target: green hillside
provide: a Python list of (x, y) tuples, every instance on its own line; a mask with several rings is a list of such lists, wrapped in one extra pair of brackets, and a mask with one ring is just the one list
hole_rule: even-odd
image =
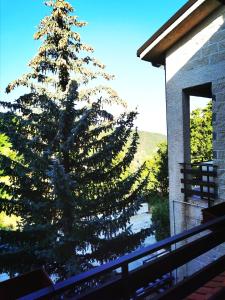
[(135, 158), (134, 164), (136, 165), (140, 165), (142, 163), (147, 159), (148, 159), (156, 152), (158, 144), (159, 144), (162, 142), (166, 141), (166, 136), (162, 134), (149, 132), (145, 131), (138, 131), (139, 137), (140, 137), (139, 142), (138, 150), (136, 155)]

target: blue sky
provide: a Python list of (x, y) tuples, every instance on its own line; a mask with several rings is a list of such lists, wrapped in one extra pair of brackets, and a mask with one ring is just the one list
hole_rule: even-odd
[[(139, 129), (157, 132), (166, 133), (165, 101), (164, 84), (164, 69), (153, 68), (149, 63), (142, 61), (136, 56), (137, 49), (166, 21), (187, 1), (183, 0), (160, 0), (156, 1), (150, 0), (115, 0), (111, 1), (103, 0), (69, 0), (76, 10), (74, 14), (78, 15), (80, 20), (88, 21), (88, 26), (81, 30), (81, 36), (84, 42), (92, 45), (95, 49), (95, 57), (99, 58), (107, 67), (107, 71), (114, 74), (116, 78), (111, 84), (128, 103), (130, 108), (138, 107), (139, 115), (137, 123)], [(22, 0), (16, 1), (0, 0), (1, 9), (0, 11), (1, 15), (0, 62), (0, 86), (2, 91), (9, 82), (17, 78), (28, 70), (27, 65), (29, 61), (35, 54), (39, 46), (39, 42), (33, 40), (33, 35), (40, 21), (44, 16), (49, 14), (49, 8), (43, 5), (43, 0)]]

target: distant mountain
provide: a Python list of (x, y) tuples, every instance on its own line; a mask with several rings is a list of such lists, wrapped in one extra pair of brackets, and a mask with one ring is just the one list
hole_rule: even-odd
[(139, 142), (137, 154), (135, 155), (134, 164), (135, 166), (139, 165), (145, 161), (147, 159), (148, 159), (154, 155), (154, 154), (157, 150), (157, 146), (162, 142), (166, 142), (166, 136), (162, 134), (158, 133), (154, 133), (145, 131), (138, 131), (139, 137)]

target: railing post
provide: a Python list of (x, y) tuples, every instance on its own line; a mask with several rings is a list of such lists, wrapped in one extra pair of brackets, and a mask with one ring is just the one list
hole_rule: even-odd
[[(200, 182), (200, 190), (201, 196), (200, 196), (203, 201), (204, 198), (203, 194), (204, 190), (204, 183), (203, 185), (204, 179), (204, 175), (203, 177), (202, 173), (204, 170), (204, 165), (199, 164), (199, 168), (200, 172), (199, 180), (202, 181), (202, 186)], [(207, 169), (208, 171), (208, 168)]]
[(128, 281), (129, 271), (128, 265), (127, 263), (122, 265), (122, 280), (124, 281), (123, 288), (123, 300), (129, 300), (130, 298), (130, 293)]
[(209, 172), (210, 169), (208, 165), (207, 166), (207, 174), (208, 172), (207, 177), (207, 181), (208, 187), (207, 185), (208, 199), (208, 207), (212, 206), (211, 205), (210, 192), (210, 183), (209, 185), (210, 181)]
[[(214, 189), (214, 199), (217, 199), (218, 197), (218, 186), (219, 185), (215, 184)], [(215, 174), (216, 179), (218, 175), (217, 172), (217, 166), (215, 165), (213, 165), (213, 171)], [(214, 177), (214, 181), (215, 183), (215, 179)]]
[(183, 171), (184, 185), (184, 200), (187, 201), (188, 200), (187, 191), (187, 184), (186, 179), (187, 181), (186, 167), (186, 163), (183, 163)]

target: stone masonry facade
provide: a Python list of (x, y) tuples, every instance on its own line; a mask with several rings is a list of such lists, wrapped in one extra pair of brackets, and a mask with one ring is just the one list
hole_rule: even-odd
[[(217, 184), (218, 188), (218, 198), (217, 202), (225, 201), (225, 5), (209, 17), (172, 47), (166, 54), (166, 86), (167, 108), (168, 145), (169, 157), (170, 197), (170, 209), (171, 233), (175, 234), (200, 224), (202, 218), (201, 213), (202, 208), (207, 206), (204, 200), (193, 201), (184, 202), (184, 196), (181, 192), (182, 185), (180, 181), (181, 177), (179, 163), (190, 162), (190, 110), (189, 95), (185, 94), (185, 89), (206, 84), (211, 84), (212, 89), (213, 111), (213, 162), (218, 168)], [(189, 274), (205, 264), (221, 255), (225, 253), (225, 248), (222, 246), (206, 254), (205, 258), (201, 257), (185, 267), (185, 271), (182, 271), (184, 276)]]

